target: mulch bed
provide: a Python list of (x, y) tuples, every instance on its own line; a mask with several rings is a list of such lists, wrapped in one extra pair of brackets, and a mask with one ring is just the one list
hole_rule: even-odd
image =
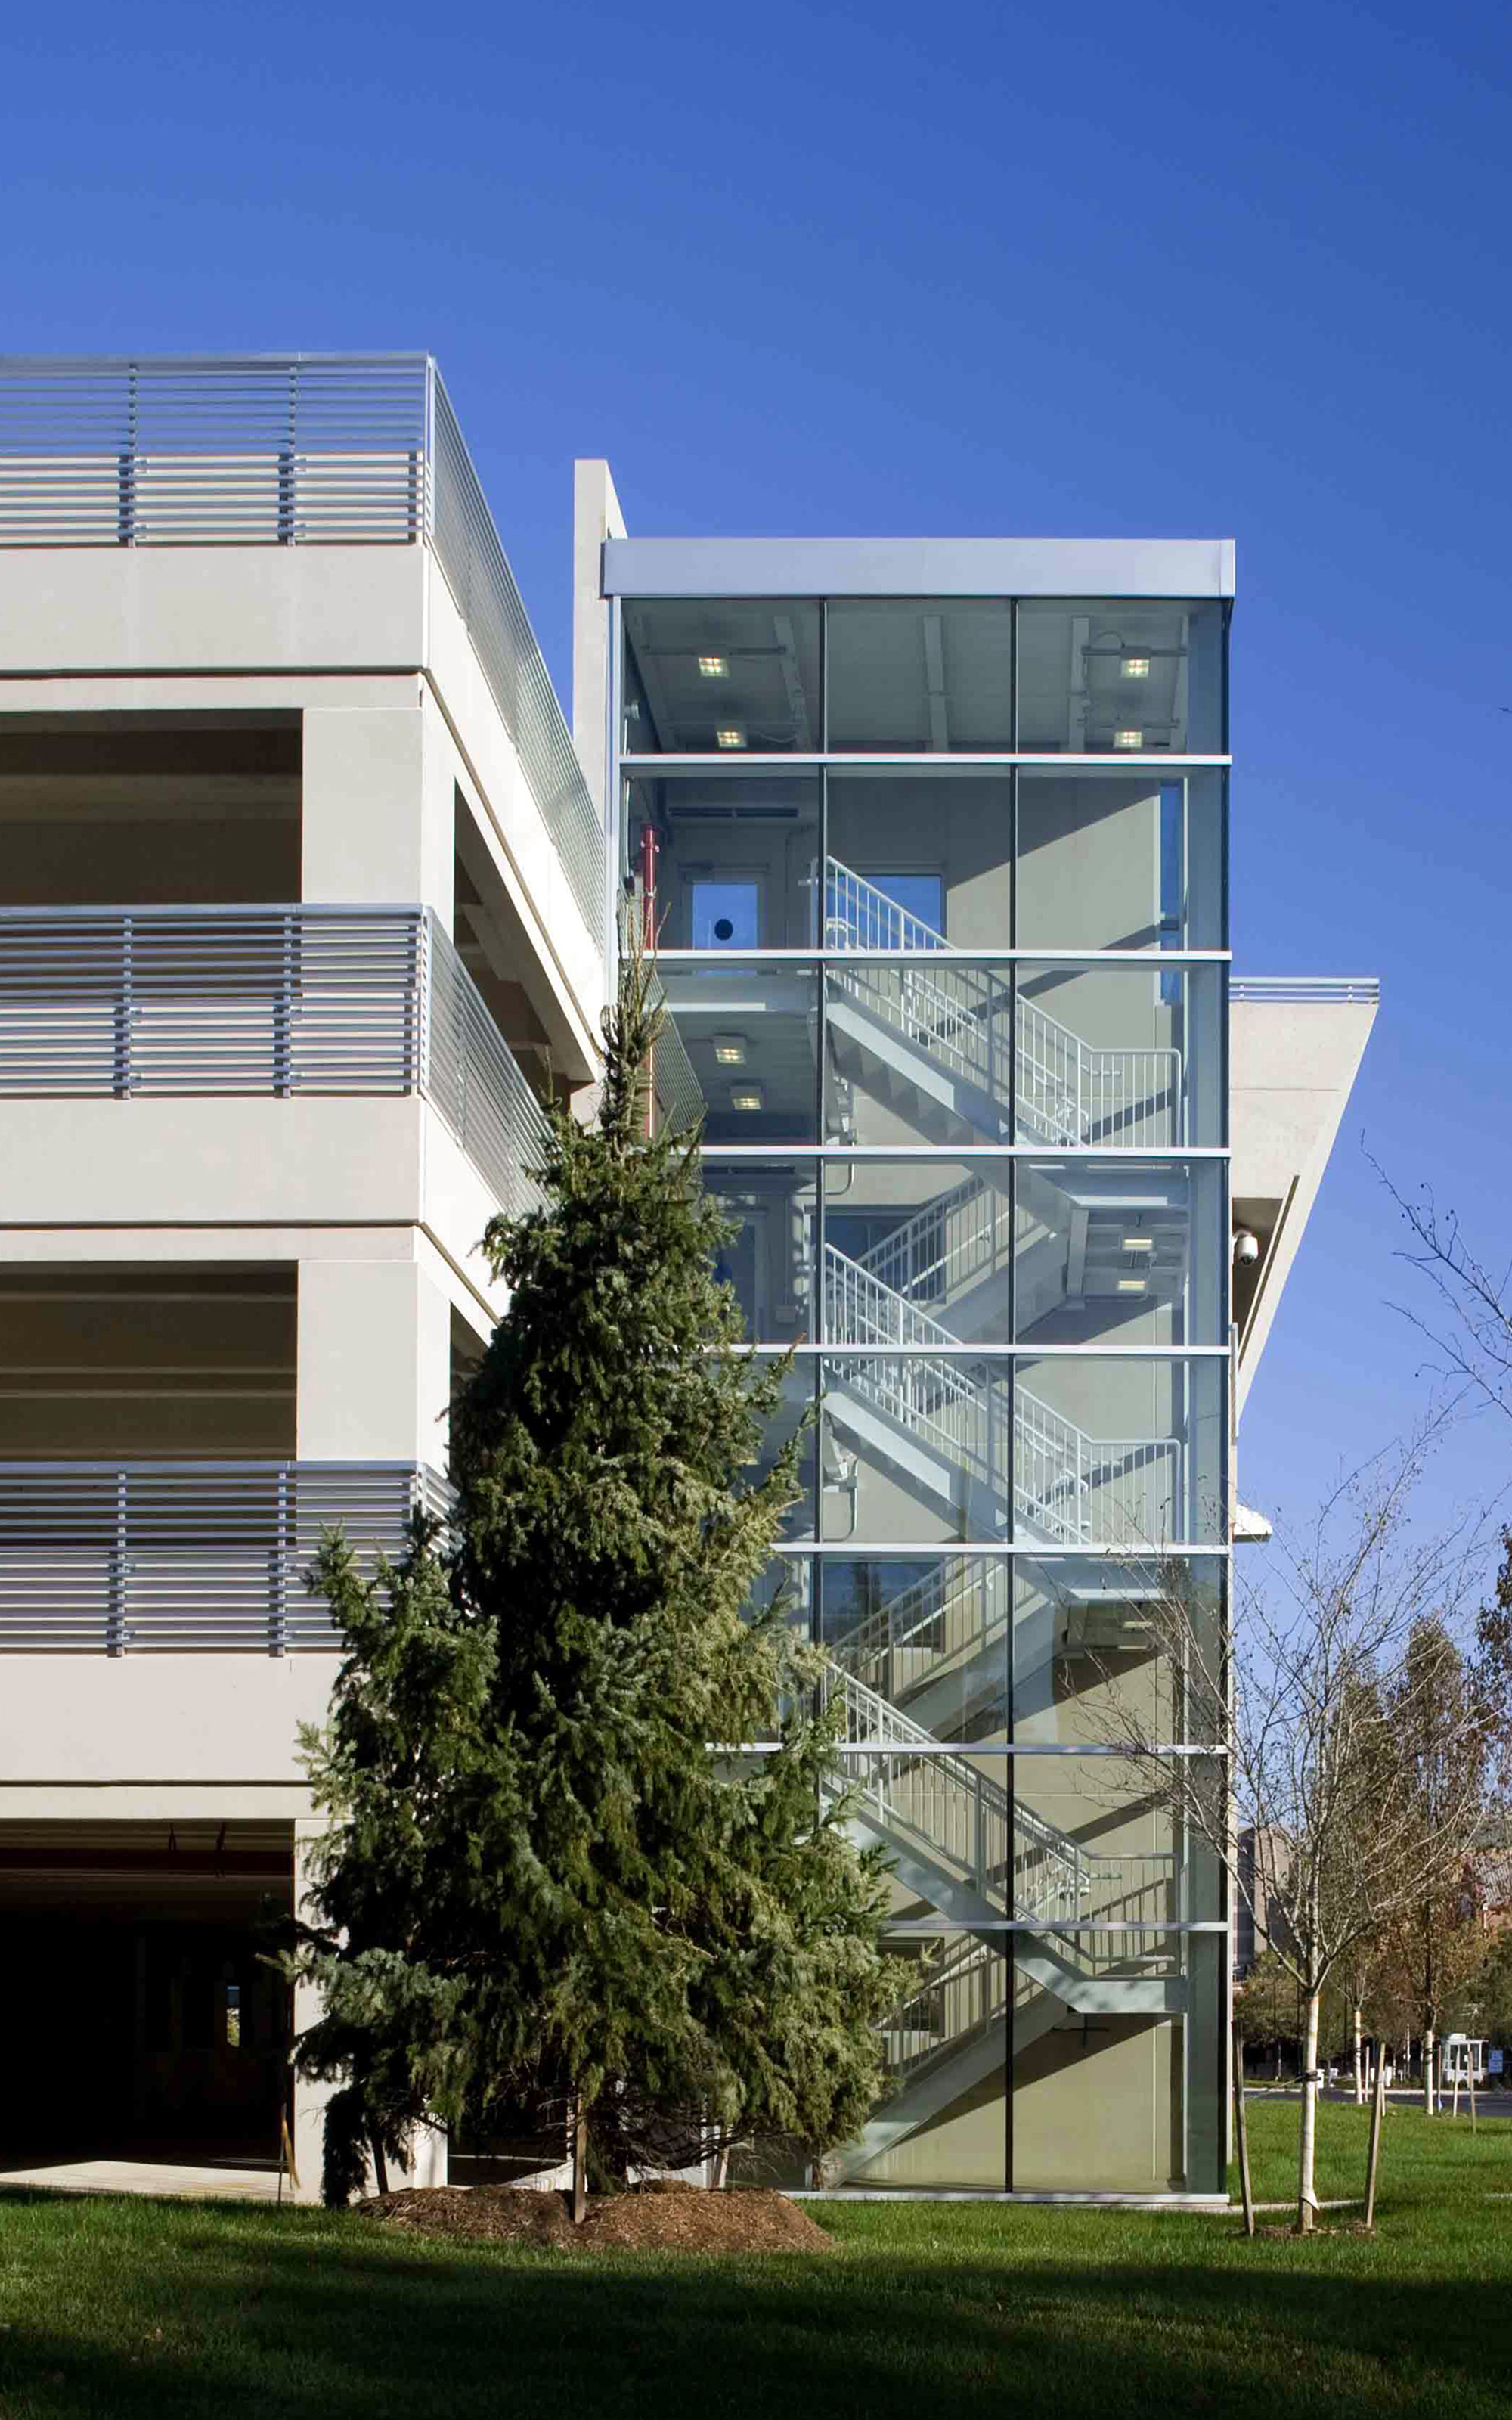
[(680, 2183), (651, 2183), (614, 2195), (591, 2196), (582, 2226), (571, 2224), (569, 2197), (563, 2193), (500, 2186), (419, 2188), (371, 2197), (357, 2205), (357, 2213), (422, 2233), (457, 2239), (534, 2244), (561, 2251), (642, 2250), (673, 2251), (698, 2255), (830, 2252), (834, 2241), (795, 2203), (777, 2192), (759, 2189), (714, 2192)]

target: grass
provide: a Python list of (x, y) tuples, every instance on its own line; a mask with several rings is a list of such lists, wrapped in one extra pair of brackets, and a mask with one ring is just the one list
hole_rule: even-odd
[[(0, 2412), (5, 2419), (284, 2420), (577, 2413), (789, 2415), (1046, 2414), (1063, 2420), (1211, 2412), (1273, 2420), (1277, 2410), (1345, 2420), (1397, 2414), (1505, 2417), (1512, 2393), (1512, 2122), (1436, 2121), (1401, 2107), (1388, 2115), (1378, 2234), (1245, 2240), (1233, 2218), (964, 2204), (821, 2205), (841, 2257), (710, 2261), (439, 2244), (302, 2209), (0, 2195)], [(1258, 2193), (1279, 2199), (1291, 2190), (1296, 2103), (1252, 2103), (1252, 2152)], [(1365, 2113), (1326, 2105), (1320, 2116), (1319, 2191), (1326, 2196), (1362, 2190)]]

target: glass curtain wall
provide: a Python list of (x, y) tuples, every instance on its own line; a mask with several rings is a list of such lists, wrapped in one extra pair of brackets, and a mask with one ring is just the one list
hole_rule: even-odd
[(796, 1352), (768, 1454), (814, 1416), (775, 1589), (825, 1652), (862, 1833), (889, 1855), (898, 1997), (885, 2035), (895, 2091), (824, 2175), (837, 2188), (1149, 2194), (1223, 2189), (1225, 1897), (1217, 1869), (1183, 1833), (1169, 1775), (1210, 1744), (1187, 1737), (1185, 1684), (1155, 1651), (1173, 1588), (1201, 1606), (1221, 1652), (1228, 1541), (1226, 786), (1225, 748), (1224, 612), (1180, 600), (625, 599), (620, 617), (619, 865), (624, 914), (654, 938), (671, 1022), (653, 1074), (659, 1116), (703, 1123), (705, 1181), (733, 1221), (720, 1262), (758, 1353)]

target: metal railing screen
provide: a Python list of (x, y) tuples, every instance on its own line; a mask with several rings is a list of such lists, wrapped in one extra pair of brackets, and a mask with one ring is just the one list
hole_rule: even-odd
[(0, 1652), (332, 1652), (340, 1644), (326, 1600), (311, 1593), (305, 1580), (324, 1533), (339, 1528), (350, 1542), (363, 1575), (372, 1576), (379, 1556), (397, 1557), (417, 1509), (444, 1519), (450, 1498), (444, 1481), (427, 1466), (403, 1464), (143, 1462), (125, 1465), (0, 1462)]
[(534, 1177), (547, 1135), (545, 1116), (453, 944), (428, 910), (301, 906), (239, 909), (0, 910), (0, 1097), (426, 1094), (503, 1207), (518, 1215), (540, 1200)]
[(537, 643), (451, 405), (433, 361), (422, 354), (21, 360), (0, 363), (0, 546), (12, 548), (431, 543), (453, 593), (593, 944), (602, 951), (605, 838)]
[(603, 924), (606, 840), (530, 621), (444, 387), (438, 376), (434, 382), (433, 534), (436, 554), (444, 571), (588, 932), (601, 945)]
[(0, 546), (409, 543), (424, 535), (428, 520), (427, 363), (424, 356), (290, 357), (11, 362), (0, 368)]

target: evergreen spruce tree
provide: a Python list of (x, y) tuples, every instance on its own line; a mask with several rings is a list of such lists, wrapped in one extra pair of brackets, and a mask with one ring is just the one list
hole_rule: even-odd
[[(540, 1173), (544, 1207), (491, 1226), (486, 1245), (510, 1307), (452, 1414), (457, 1518), (448, 1544), (421, 1524), (405, 1561), (364, 1585), (343, 1544), (328, 1543), (316, 1572), (347, 1642), (326, 1731), (303, 1739), (316, 1802), (332, 1819), (313, 1868), (321, 1929), (307, 1932), (289, 1967), (321, 1985), (324, 2013), (296, 2053), (303, 2071), (341, 2079), (327, 2129), (327, 2197), (345, 2199), (371, 2145), (392, 2152), (420, 2115), (483, 2118), (529, 2093), (569, 2111), (600, 2177), (779, 2138), (811, 2157), (856, 2133), (883, 2085), (876, 2026), (892, 1995), (878, 1941), (887, 1886), (880, 1858), (849, 1844), (828, 1718), (812, 1711), (819, 1659), (793, 1635), (781, 1598), (759, 1619), (742, 1618), (796, 1490), (796, 1439), (764, 1480), (747, 1478), (782, 1399), (786, 1366), (748, 1356), (735, 1297), (712, 1273), (730, 1223), (702, 1187), (696, 1138), (648, 1135), (648, 1072), (660, 1026), (643, 966), (632, 960), (606, 1025), (601, 1109), (590, 1129), (554, 1108)], [(742, 1756), (741, 1744), (778, 1736), (775, 1752)]]

